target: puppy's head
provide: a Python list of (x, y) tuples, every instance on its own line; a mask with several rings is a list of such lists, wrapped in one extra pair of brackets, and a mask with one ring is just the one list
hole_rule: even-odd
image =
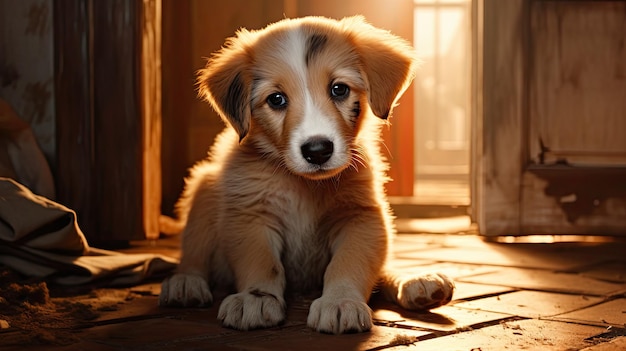
[(396, 101), (414, 77), (415, 53), (407, 42), (385, 31), (372, 26), (358, 16), (337, 21), (320, 17), (309, 17), (283, 20), (258, 31), (240, 30), (235, 37), (228, 39), (224, 47), (209, 60), (206, 67), (200, 71), (198, 80), (200, 93), (239, 134), (241, 142), (252, 145), (267, 157), (274, 158), (293, 173), (311, 179), (322, 179), (334, 176), (349, 166), (358, 153), (356, 144), (369, 112), (382, 119), (388, 118)]

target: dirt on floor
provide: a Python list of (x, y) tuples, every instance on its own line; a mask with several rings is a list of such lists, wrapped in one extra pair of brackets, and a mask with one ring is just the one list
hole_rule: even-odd
[(123, 289), (106, 289), (51, 287), (44, 281), (38, 280), (26, 279), (10, 269), (0, 266), (0, 336), (0, 346), (11, 344), (69, 345), (79, 340), (72, 331), (88, 325), (90, 321), (97, 319), (104, 312), (118, 310), (122, 304), (139, 296), (129, 290)]

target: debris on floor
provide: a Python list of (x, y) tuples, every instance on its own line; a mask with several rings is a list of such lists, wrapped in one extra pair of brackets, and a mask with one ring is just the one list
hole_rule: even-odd
[(76, 336), (76, 330), (83, 328), (85, 324), (98, 318), (103, 312), (119, 310), (121, 304), (132, 299), (135, 294), (126, 289), (95, 289), (83, 294), (74, 294), (67, 296), (52, 297), (46, 282), (25, 280), (15, 272), (5, 267), (0, 267), (0, 333), (4, 333), (1, 338), (0, 346), (11, 340), (11, 344), (36, 345), (69, 345), (77, 342), (81, 339)]

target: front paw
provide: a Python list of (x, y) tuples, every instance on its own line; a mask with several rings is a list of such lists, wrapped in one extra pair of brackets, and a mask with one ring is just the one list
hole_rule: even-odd
[(407, 278), (399, 282), (399, 287), (398, 304), (402, 307), (409, 310), (426, 310), (438, 307), (446, 304), (451, 301), (455, 287), (453, 281), (444, 274), (437, 273), (435, 274), (426, 274), (422, 276)]
[(254, 289), (247, 292), (243, 292), (231, 295), (225, 298), (220, 306), (218, 314), (218, 318), (223, 326), (241, 330), (248, 330), (258, 328), (263, 328), (275, 326), (284, 321), (285, 317), (285, 303), (282, 297), (258, 290)]
[(213, 298), (206, 280), (197, 275), (178, 273), (163, 281), (159, 298), (159, 306), (182, 307), (196, 307), (209, 306), (212, 304)]
[(372, 313), (370, 308), (365, 302), (346, 298), (338, 298), (322, 296), (314, 301), (311, 305), (307, 321), (308, 326), (320, 332), (338, 334), (349, 332), (362, 332), (370, 330), (372, 326)]

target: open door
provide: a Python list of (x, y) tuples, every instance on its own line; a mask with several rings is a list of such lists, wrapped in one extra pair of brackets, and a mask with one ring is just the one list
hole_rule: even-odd
[(592, 1), (482, 0), (475, 5), (479, 16), (484, 16), (482, 32), (482, 50), (475, 50), (478, 66), (473, 71), (484, 79), (477, 86), (478, 116), (475, 127), (474, 194), (474, 215), (482, 234), (487, 236), (541, 234), (626, 235), (626, 45), (626, 1)]

